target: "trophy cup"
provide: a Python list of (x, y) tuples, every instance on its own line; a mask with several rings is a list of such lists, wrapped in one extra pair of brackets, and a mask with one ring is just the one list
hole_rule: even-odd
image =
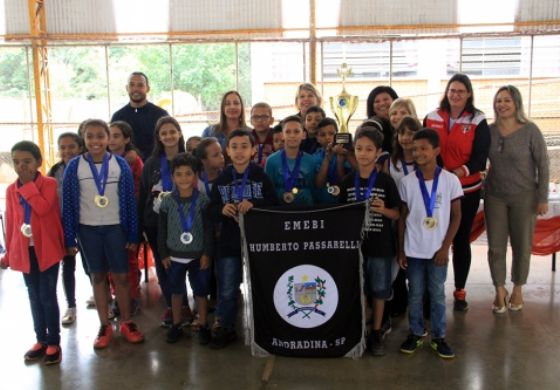
[(342, 63), (341, 67), (337, 70), (337, 74), (342, 78), (342, 91), (338, 95), (329, 98), (332, 112), (335, 114), (339, 127), (339, 131), (335, 136), (335, 143), (344, 145), (345, 147), (350, 148), (352, 141), (352, 136), (348, 128), (348, 124), (358, 105), (358, 96), (350, 95), (345, 89), (345, 82), (347, 77), (351, 74), (351, 70), (346, 63)]

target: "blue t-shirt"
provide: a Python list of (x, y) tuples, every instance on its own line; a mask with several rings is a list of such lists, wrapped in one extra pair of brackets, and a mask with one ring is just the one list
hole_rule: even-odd
[[(327, 188), (327, 183), (322, 188), (314, 188), (313, 194), (316, 204), (333, 204), (338, 203), (338, 198), (328, 193)], [(328, 173), (335, 176), (333, 181), (329, 174), (327, 177), (327, 182), (330, 185), (338, 185), (340, 180), (337, 177), (337, 157), (334, 153), (329, 163)], [(315, 152), (312, 156), (314, 160), (315, 168), (315, 175), (317, 175), (320, 170), (324, 157), (325, 153), (325, 149), (321, 147)]]
[[(315, 187), (315, 161), (313, 157), (307, 153), (302, 152), (299, 174), (295, 182), (295, 187), (297, 187), (298, 191), (292, 204), (305, 205), (313, 205), (313, 197), (312, 192)], [(278, 198), (283, 202), (283, 195), (286, 191), (285, 188), (281, 154), (281, 150), (270, 155), (266, 160), (265, 171), (270, 178), (274, 186)], [(287, 159), (289, 171), (293, 171), (296, 159)]]

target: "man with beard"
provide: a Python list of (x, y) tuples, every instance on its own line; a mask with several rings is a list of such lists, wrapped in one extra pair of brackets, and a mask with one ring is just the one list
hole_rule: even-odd
[(154, 132), (155, 124), (160, 117), (169, 115), (167, 111), (155, 105), (147, 100), (147, 94), (150, 90), (148, 78), (143, 72), (133, 72), (129, 77), (126, 89), (129, 96), (129, 103), (114, 113), (110, 121), (113, 122), (119, 120), (127, 122), (133, 128), (133, 144), (140, 150), (143, 161), (151, 154), (154, 141)]

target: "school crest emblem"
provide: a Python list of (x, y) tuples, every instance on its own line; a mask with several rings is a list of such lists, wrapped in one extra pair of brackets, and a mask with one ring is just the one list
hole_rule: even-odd
[(333, 278), (326, 270), (316, 266), (307, 264), (294, 267), (286, 271), (277, 281), (274, 291), (274, 303), (277, 313), (281, 316), (283, 320), (294, 326), (301, 328), (313, 328), (322, 325), (330, 319), (336, 310), (338, 303), (338, 291)]

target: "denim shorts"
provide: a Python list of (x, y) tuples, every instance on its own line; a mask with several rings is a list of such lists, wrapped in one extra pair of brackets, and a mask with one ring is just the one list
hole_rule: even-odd
[(117, 274), (124, 274), (128, 273), (128, 251), (126, 247), (127, 240), (121, 225), (108, 225), (98, 226), (80, 225), (78, 233), (79, 244), (82, 251), (81, 255), (85, 257), (88, 267), (89, 273), (104, 273), (109, 272)]
[(388, 257), (366, 257), (366, 264), (364, 268), (364, 291), (366, 294), (378, 299), (390, 299), (392, 294), (392, 264), (394, 261), (394, 256)]
[(167, 270), (167, 280), (169, 292), (174, 295), (183, 295), (187, 293), (186, 286), (186, 277), (188, 273), (189, 282), (193, 291), (194, 296), (199, 297), (206, 297), (209, 293), (209, 288), (210, 268), (200, 269), (200, 259), (196, 259), (186, 264), (174, 261), (171, 261), (171, 265)]

